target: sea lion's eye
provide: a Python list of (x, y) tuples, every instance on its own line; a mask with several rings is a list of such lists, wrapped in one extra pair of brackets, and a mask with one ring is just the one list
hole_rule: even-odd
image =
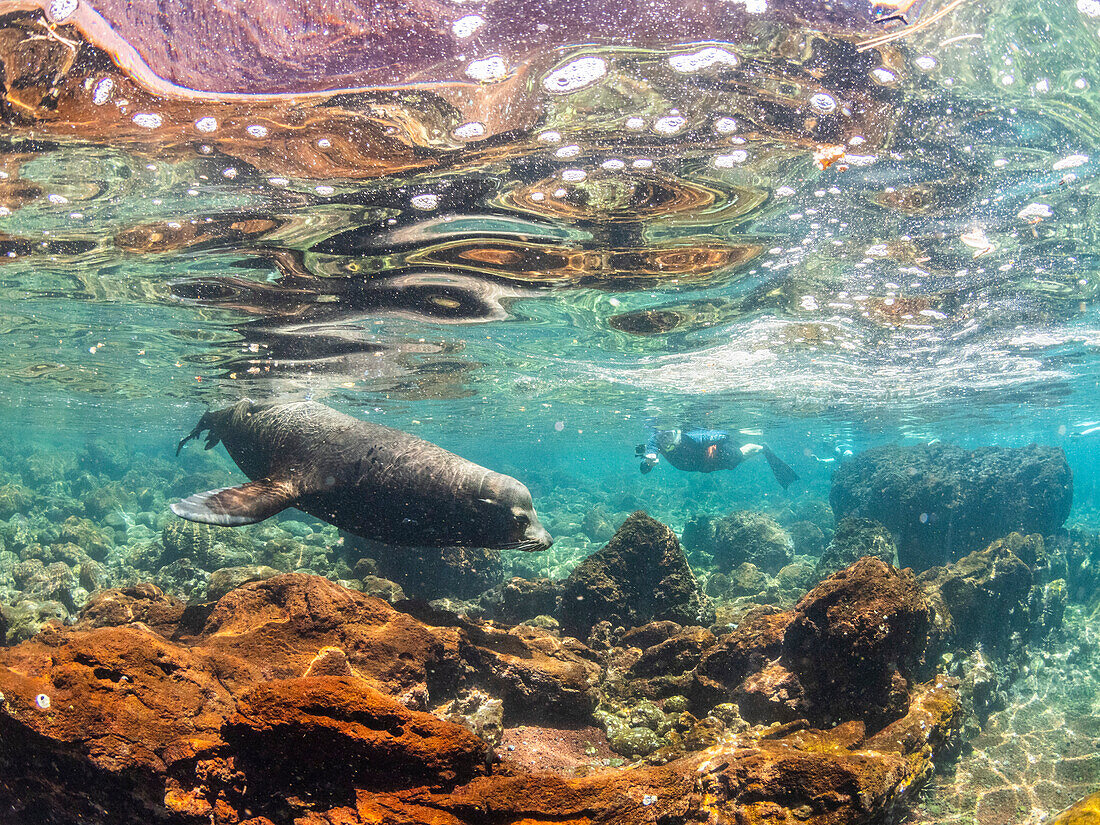
[(516, 524), (525, 525), (529, 523), (529, 518), (526, 513), (520, 512), (515, 515)]

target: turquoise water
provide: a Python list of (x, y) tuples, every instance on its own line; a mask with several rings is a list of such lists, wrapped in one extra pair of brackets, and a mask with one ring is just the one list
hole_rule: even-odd
[[(92, 43), (72, 24), (54, 32), (83, 46), (73, 61), (60, 40), (32, 51), (49, 27), (34, 13), (0, 13), (7, 94), (0, 133), (0, 483), (22, 485), (34, 499), (16, 510), (33, 521), (77, 515), (114, 529), (118, 548), (147, 542), (172, 520), (168, 500), (244, 479), (222, 451), (174, 450), (205, 410), (240, 400), (311, 400), (415, 434), (526, 483), (558, 544), (541, 559), (504, 557), (505, 573), (562, 577), (603, 543), (580, 526), (597, 504), (616, 517), (642, 508), (680, 533), (692, 515), (759, 509), (789, 524), (827, 505), (834, 470), (850, 455), (887, 443), (1063, 447), (1075, 480), (1070, 525), (1100, 529), (1100, 319), (1097, 221), (1100, 144), (1100, 5), (1089, 1), (971, 2), (914, 6), (906, 21), (873, 22), (886, 9), (841, 4), (835, 14), (803, 3), (741, 13), (718, 30), (585, 30), (585, 20), (513, 38), (489, 8), (446, 7), (488, 28), (441, 56), (353, 94), (308, 72), (302, 88), (208, 85), (192, 98), (146, 87), (110, 62), (111, 43)], [(643, 477), (634, 453), (651, 420), (661, 427), (717, 427), (773, 448), (803, 480), (783, 492), (760, 461), (717, 475), (682, 474), (665, 463)], [(119, 557), (102, 584), (124, 584), (155, 571)], [(119, 484), (105, 515), (84, 504), (88, 486)], [(221, 99), (205, 92), (320, 91), (316, 96)], [(126, 460), (95, 464), (93, 443), (119, 452)], [(320, 562), (309, 570), (347, 579), (349, 570)], [(132, 489), (136, 471), (152, 493)]]

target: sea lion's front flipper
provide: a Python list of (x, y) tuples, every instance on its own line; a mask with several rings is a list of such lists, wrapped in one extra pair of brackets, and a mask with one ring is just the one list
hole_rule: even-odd
[(182, 518), (197, 522), (233, 527), (259, 522), (293, 505), (299, 494), (297, 485), (286, 479), (262, 479), (234, 487), (217, 489), (193, 495), (170, 505), (172, 511)]
[(765, 444), (762, 448), (762, 452), (778, 483), (786, 490), (789, 485), (799, 480), (798, 476), (793, 469), (776, 456)]

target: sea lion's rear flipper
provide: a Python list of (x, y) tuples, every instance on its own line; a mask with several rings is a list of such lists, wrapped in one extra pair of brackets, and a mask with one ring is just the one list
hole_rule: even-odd
[(220, 436), (215, 428), (215, 423), (212, 419), (212, 413), (208, 412), (203, 414), (199, 421), (193, 430), (179, 442), (177, 446), (176, 455), (178, 456), (184, 445), (190, 440), (199, 438), (204, 430), (208, 431), (206, 440), (205, 449), (210, 450), (220, 442)]
[(778, 483), (786, 490), (789, 485), (799, 480), (799, 478), (793, 469), (776, 456), (770, 448), (765, 445), (762, 448), (762, 452)]
[(217, 489), (193, 495), (170, 505), (171, 509), (176, 515), (191, 521), (233, 527), (260, 522), (294, 504), (300, 494), (294, 482), (283, 479), (262, 479), (234, 487)]

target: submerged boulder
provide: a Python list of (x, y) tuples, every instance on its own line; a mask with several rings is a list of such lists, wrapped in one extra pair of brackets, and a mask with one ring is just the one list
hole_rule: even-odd
[(744, 563), (751, 563), (761, 570), (774, 575), (793, 559), (794, 544), (790, 534), (768, 515), (747, 510), (736, 512), (714, 523), (714, 561), (720, 570), (727, 571)]
[(889, 564), (894, 564), (897, 553), (895, 542), (886, 527), (876, 520), (863, 518), (847, 517), (839, 522), (831, 540), (818, 561), (815, 572), (818, 578), (823, 578), (846, 567), (864, 556), (873, 556), (881, 559)]
[(364, 554), (376, 559), (380, 575), (398, 584), (409, 597), (427, 600), (442, 598), (470, 599), (500, 584), (504, 580), (503, 566), (500, 551), (495, 549), (450, 547), (444, 548), (383, 547), (369, 542)]
[(1027, 641), (1044, 636), (1061, 625), (1067, 593), (1064, 578), (1050, 579), (1051, 568), (1061, 572), (1046, 550), (1043, 538), (1038, 535), (1024, 536), (1014, 533), (949, 565), (924, 571), (919, 580), (934, 611), (935, 627), (932, 637), (932, 652), (938, 655), (947, 652), (972, 650), (980, 646), (996, 659), (1020, 652)]
[(796, 606), (784, 640), (784, 657), (805, 690), (808, 718), (821, 723), (859, 718), (875, 729), (904, 715), (908, 709), (910, 680), (919, 667), (931, 625), (931, 613), (918, 581), (909, 571), (899, 571), (877, 557), (865, 557), (831, 576), (807, 594)]
[(639, 626), (655, 619), (667, 619), (686, 625), (705, 623), (704, 617), (708, 612), (706, 597), (701, 594), (694, 575), (672, 530), (639, 510), (630, 516), (607, 545), (586, 559), (569, 576), (563, 586), (559, 618), (564, 629), (579, 638), (586, 638), (596, 624), (602, 621), (628, 628)]
[(872, 449), (839, 466), (834, 474), (830, 500), (837, 520), (849, 516), (878, 519), (891, 531), (898, 545), (899, 565), (922, 571), (960, 558), (1013, 531), (1050, 535), (1060, 528), (1068, 516), (1072, 505), (1072, 475), (1063, 449), (1032, 444), (1024, 448), (985, 447), (971, 451), (940, 443), (904, 447), (891, 445)]

